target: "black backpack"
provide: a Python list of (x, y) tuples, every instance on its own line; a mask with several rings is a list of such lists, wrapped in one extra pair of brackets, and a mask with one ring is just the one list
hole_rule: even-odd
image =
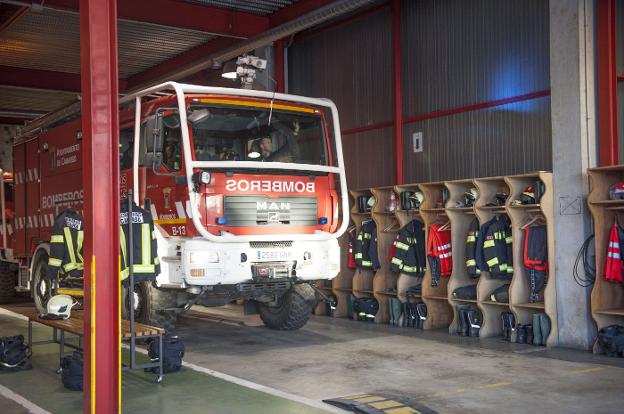
[(64, 387), (70, 390), (77, 391), (83, 391), (83, 371), (84, 367), (83, 354), (81, 351), (74, 351), (73, 353), (65, 356), (61, 359), (62, 379)]
[(599, 330), (598, 334), (597, 343), (598, 353), (613, 357), (618, 356), (624, 356), (624, 326), (616, 325), (611, 325)]
[[(163, 346), (164, 350), (163, 355), (163, 369), (164, 373), (179, 372), (182, 366), (182, 362), (185, 352), (185, 344), (176, 336), (168, 336), (163, 338)], [(153, 340), (149, 342), (148, 349), (148, 354), (151, 360), (155, 361), (159, 359), (161, 354), (159, 345), (159, 341)], [(151, 372), (158, 373), (158, 367), (154, 367), (146, 370)]]
[(16, 336), (0, 338), (0, 367), (12, 370), (18, 370), (31, 369), (32, 367), (27, 361), (29, 354), (29, 348), (24, 343), (24, 339), (23, 335), (18, 335)]

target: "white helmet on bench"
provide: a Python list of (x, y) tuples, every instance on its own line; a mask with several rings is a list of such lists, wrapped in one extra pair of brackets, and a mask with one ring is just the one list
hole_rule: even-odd
[(59, 318), (66, 319), (70, 319), (71, 309), (80, 302), (75, 301), (71, 296), (67, 295), (56, 295), (51, 297), (47, 304), (47, 315), (51, 315)]

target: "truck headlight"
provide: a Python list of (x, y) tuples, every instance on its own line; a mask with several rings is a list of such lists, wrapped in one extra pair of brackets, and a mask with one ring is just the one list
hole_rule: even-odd
[(191, 264), (219, 263), (219, 258), (218, 253), (213, 251), (197, 251), (192, 253), (191, 251), (189, 260)]

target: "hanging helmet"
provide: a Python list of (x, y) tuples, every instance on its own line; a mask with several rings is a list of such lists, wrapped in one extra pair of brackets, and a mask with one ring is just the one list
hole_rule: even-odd
[(409, 199), (411, 208), (416, 209), (418, 209), (422, 203), (424, 199), (424, 195), (421, 191), (417, 191), (410, 195)]
[(533, 186), (529, 186), (524, 189), (523, 192), (520, 197), (521, 204), (536, 204), (535, 189)]
[(620, 182), (613, 185), (609, 188), (609, 198), (612, 200), (624, 200), (624, 182)]
[(70, 317), (71, 309), (79, 303), (70, 296), (68, 295), (55, 295), (50, 298), (47, 304), (47, 314), (55, 318), (64, 319), (69, 319)]
[(496, 200), (496, 204), (499, 206), (504, 206), (509, 195), (503, 192), (497, 192), (495, 196)]
[(374, 196), (370, 196), (367, 201), (367, 205), (372, 208), (374, 205), (376, 201), (376, 200)]
[(477, 188), (473, 187), (471, 188), (465, 192), (464, 197), (464, 203), (465, 207), (473, 207), (476, 201), (479, 196), (479, 192)]

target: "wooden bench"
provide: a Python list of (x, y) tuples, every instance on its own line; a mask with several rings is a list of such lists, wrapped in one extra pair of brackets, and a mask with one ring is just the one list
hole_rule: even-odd
[[(59, 364), (65, 354), (65, 347), (81, 350), (83, 349), (84, 325), (84, 310), (72, 310), (70, 318), (65, 320), (41, 319), (36, 309), (34, 306), (5, 305), (1, 307), (13, 313), (19, 314), (28, 318), (28, 344), (30, 348), (30, 352), (32, 355), (32, 346), (37, 345), (56, 343), (60, 345), (60, 353)], [(160, 345), (159, 349), (163, 350), (163, 337), (165, 333), (164, 329), (135, 322), (134, 327), (135, 335), (135, 339), (147, 339), (152, 338), (158, 340)], [(32, 328), (33, 321), (40, 324), (53, 328), (52, 340), (33, 341)], [(156, 362), (144, 364), (136, 364), (134, 355), (131, 355), (131, 361), (130, 365), (124, 365), (124, 370), (134, 369), (153, 368), (158, 367), (160, 374), (156, 380), (158, 384), (162, 379), (162, 357)], [(130, 321), (121, 320), (121, 340), (131, 340), (132, 338)], [(77, 344), (67, 342), (64, 334), (69, 333), (76, 336), (78, 340)], [(58, 372), (62, 372), (60, 366)]]

